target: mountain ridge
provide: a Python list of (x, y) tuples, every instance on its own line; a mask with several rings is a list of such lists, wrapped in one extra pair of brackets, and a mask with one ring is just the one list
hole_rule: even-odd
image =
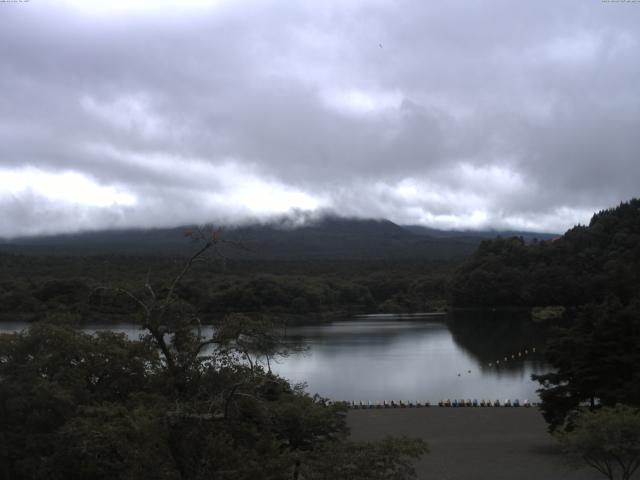
[[(224, 242), (222, 248), (224, 254), (233, 258), (262, 259), (369, 259), (378, 258), (401, 259), (412, 258), (435, 259), (448, 259), (465, 256), (472, 252), (482, 240), (495, 237), (496, 232), (464, 232), (430, 229), (426, 227), (402, 226), (385, 219), (362, 219), (334, 216), (327, 216), (298, 226), (283, 222), (222, 227), (224, 239), (230, 243), (241, 244), (242, 248), (233, 248)], [(91, 255), (100, 254), (163, 255), (188, 254), (192, 245), (184, 233), (200, 227), (188, 226), (142, 229), (133, 228), (105, 230), (55, 235), (24, 237), (0, 241), (0, 252), (11, 253), (48, 255)], [(527, 239), (549, 237), (553, 235), (529, 233)]]

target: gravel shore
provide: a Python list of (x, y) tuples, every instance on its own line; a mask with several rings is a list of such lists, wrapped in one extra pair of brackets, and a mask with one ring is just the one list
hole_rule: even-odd
[(553, 438), (547, 433), (546, 424), (537, 408), (454, 408), (430, 407), (426, 408), (383, 409), (351, 410), (348, 419), (353, 439), (364, 441), (382, 438), (387, 435), (417, 437), (424, 439), (429, 445), (430, 452), (416, 463), (419, 479), (440, 480), (508, 480), (595, 480), (605, 477), (590, 468), (574, 471), (569, 468), (561, 455)]

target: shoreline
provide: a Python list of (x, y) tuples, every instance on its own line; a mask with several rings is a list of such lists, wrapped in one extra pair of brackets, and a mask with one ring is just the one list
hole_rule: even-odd
[(368, 441), (381, 439), (388, 435), (397, 436), (420, 437), (428, 443), (430, 452), (416, 462), (417, 479), (464, 480), (468, 479), (507, 480), (595, 480), (603, 477), (597, 471), (587, 468), (573, 471), (569, 468), (552, 436), (548, 434), (546, 424), (538, 408), (437, 408), (351, 409), (346, 416), (354, 441)]

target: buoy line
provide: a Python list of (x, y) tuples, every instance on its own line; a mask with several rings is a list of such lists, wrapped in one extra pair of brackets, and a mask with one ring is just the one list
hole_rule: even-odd
[(327, 405), (338, 404), (345, 404), (348, 408), (355, 409), (405, 408), (425, 408), (429, 407), (458, 408), (485, 408), (510, 407), (515, 408), (522, 407), (526, 408), (539, 406), (537, 402), (531, 402), (525, 399), (521, 403), (519, 399), (506, 399), (502, 401), (498, 399), (494, 400), (484, 399), (479, 400), (475, 399), (445, 399), (433, 404), (429, 401), (422, 402), (418, 401), (390, 400), (376, 401), (326, 401)]
[(490, 368), (496, 366), (500, 366), (501, 362), (505, 363), (509, 361), (509, 359), (514, 360), (518, 359), (531, 353), (536, 353), (536, 347), (531, 347), (531, 350), (527, 349), (518, 352), (510, 355), (504, 356), (502, 360), (500, 359), (495, 360), (495, 362), (490, 362), (486, 365)]

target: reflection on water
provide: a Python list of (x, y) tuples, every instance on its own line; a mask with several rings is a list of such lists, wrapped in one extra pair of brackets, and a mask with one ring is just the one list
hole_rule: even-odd
[[(477, 312), (457, 312), (445, 318), (419, 317), (406, 318), (390, 317), (361, 318), (314, 325), (288, 327), (287, 338), (308, 347), (304, 353), (293, 354), (271, 366), (274, 371), (294, 382), (306, 382), (310, 393), (317, 393), (333, 399), (356, 400), (415, 400), (436, 402), (442, 398), (536, 399), (537, 383), (530, 381), (531, 374), (544, 372), (546, 368), (539, 353), (531, 353), (532, 346), (539, 349), (543, 342), (543, 334), (527, 321), (515, 314), (486, 316)], [(130, 339), (137, 339), (141, 332), (135, 324), (105, 325), (95, 324), (85, 329), (90, 332), (112, 330), (125, 333)], [(1, 323), (0, 331), (15, 331), (26, 327), (25, 323)], [(494, 365), (497, 359), (501, 359), (500, 366)]]
[[(465, 314), (455, 314), (446, 319), (365, 318), (319, 325), (292, 328), (288, 332), (289, 338), (309, 346), (308, 353), (288, 357), (273, 368), (281, 375), (295, 382), (307, 381), (308, 391), (332, 398), (349, 400), (386, 399), (427, 400), (434, 402), (442, 398), (463, 398), (522, 399), (537, 400), (537, 383), (530, 381), (531, 374), (544, 372), (545, 367), (539, 354), (531, 354), (531, 348), (542, 345), (542, 334), (517, 317), (503, 319), (474, 317), (470, 318)], [(509, 359), (496, 366), (494, 361), (505, 357)]]
[(545, 342), (545, 330), (541, 325), (530, 322), (530, 315), (528, 311), (491, 311), (468, 310), (452, 312), (449, 316), (447, 323), (456, 344), (473, 356), (483, 368), (494, 368), (498, 360), (500, 370), (509, 371), (521, 371), (525, 365), (530, 364), (538, 371), (543, 370), (545, 366), (540, 355), (524, 354), (534, 348), (539, 351)]

